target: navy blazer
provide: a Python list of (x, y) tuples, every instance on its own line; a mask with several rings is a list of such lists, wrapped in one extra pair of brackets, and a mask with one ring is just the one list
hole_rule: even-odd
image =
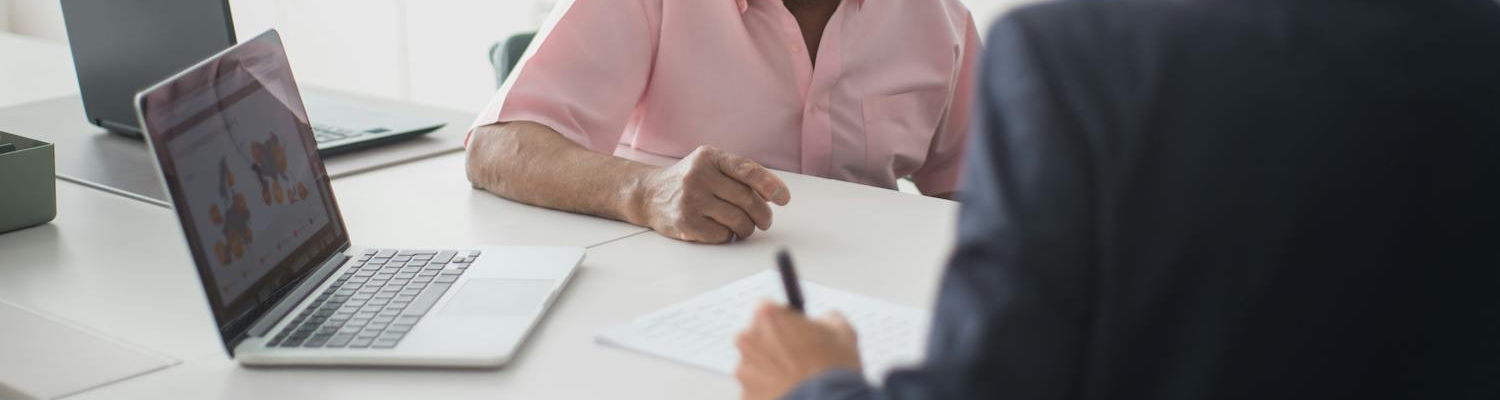
[(1198, 0), (1148, 1), (1060, 1), (1019, 9), (997, 22), (988, 37), (975, 126), (963, 183), (959, 242), (941, 286), (926, 364), (889, 374), (882, 387), (871, 387), (853, 371), (831, 371), (802, 384), (788, 397), (800, 399), (910, 398), (935, 399), (1236, 399), (1343, 398), (1500, 399), (1500, 169), (1500, 8), (1494, 0)]

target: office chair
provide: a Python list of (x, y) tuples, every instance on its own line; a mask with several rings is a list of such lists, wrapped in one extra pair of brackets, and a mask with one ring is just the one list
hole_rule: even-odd
[(503, 84), (507, 76), (519, 63), (520, 59), (535, 36), (536, 32), (526, 32), (512, 36), (504, 41), (495, 43), (489, 50), (490, 61), (495, 71), (495, 79), (497, 88)]

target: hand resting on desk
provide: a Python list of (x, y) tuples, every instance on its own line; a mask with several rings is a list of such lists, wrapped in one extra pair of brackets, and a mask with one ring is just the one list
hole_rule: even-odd
[(751, 236), (757, 229), (768, 230), (772, 223), (772, 212), (767, 202), (785, 206), (790, 200), (790, 192), (784, 182), (757, 162), (703, 145), (672, 166), (658, 167), (591, 151), (569, 140), (547, 126), (531, 122), (517, 121), (479, 127), (472, 132), (468, 147), (467, 174), (473, 186), (503, 197), (533, 205), (615, 219), (650, 228), (668, 237), (691, 242), (720, 243)]

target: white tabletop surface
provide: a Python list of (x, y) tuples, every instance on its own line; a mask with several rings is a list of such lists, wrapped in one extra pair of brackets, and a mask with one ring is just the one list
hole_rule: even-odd
[(0, 299), (0, 319), (4, 324), (4, 329), (0, 329), (0, 355), (4, 355), (5, 362), (0, 362), (0, 398), (17, 400), (35, 398), (47, 399), (63, 397), (156, 371), (175, 365), (177, 361), (123, 344), (63, 321), (33, 312)]
[[(724, 245), (697, 245), (680, 242), (647, 232), (591, 248), (581, 270), (512, 364), (497, 370), (437, 370), (348, 368), (254, 369), (240, 367), (221, 353), (186, 360), (182, 365), (82, 394), (82, 399), (187, 398), (257, 399), (272, 398), (676, 398), (689, 399), (736, 397), (738, 389), (731, 378), (594, 343), (594, 336), (603, 329), (770, 267), (775, 248), (790, 247), (805, 279), (905, 305), (929, 308), (951, 241), (957, 203), (794, 174), (782, 174), (793, 190), (793, 204), (778, 209), (772, 231), (762, 232), (746, 241)], [(481, 199), (458, 195), (447, 201), (460, 206)], [(475, 233), (461, 229), (452, 238)]]
[[(174, 357), (185, 358), (222, 351), (175, 214), (169, 210), (58, 180), (59, 214), (53, 223), (0, 235), (0, 297), (30, 308), (79, 322), (122, 339)], [(417, 247), (436, 245), (459, 246), (464, 244), (590, 246), (646, 231), (633, 225), (518, 204), (470, 188), (464, 176), (462, 154), (452, 154), (395, 168), (367, 173), (334, 182), (334, 190), (355, 245)]]
[(370, 247), (454, 247), (466, 244), (489, 245), (542, 245), (587, 247), (647, 231), (647, 229), (621, 222), (536, 207), (503, 199), (472, 187), (465, 174), (465, 155), (456, 153), (339, 179), (333, 181), (334, 191), (354, 245)]
[(178, 359), (188, 359), (223, 352), (201, 286), (183, 240), (179, 224), (170, 210), (63, 181), (57, 181), (58, 215), (52, 223), (0, 235), (0, 297), (35, 311), (73, 322), (114, 339)]

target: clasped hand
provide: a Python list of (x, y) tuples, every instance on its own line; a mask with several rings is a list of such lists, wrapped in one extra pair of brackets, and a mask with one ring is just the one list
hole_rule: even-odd
[(725, 243), (737, 238), (748, 238), (757, 230), (768, 230), (771, 226), (773, 217), (768, 202), (783, 206), (790, 202), (790, 194), (785, 183), (763, 166), (744, 157), (706, 146), (701, 146), (674, 165), (657, 170), (644, 176), (641, 180), (635, 207), (638, 223), (649, 227), (666, 236), (686, 241), (705, 243)]

